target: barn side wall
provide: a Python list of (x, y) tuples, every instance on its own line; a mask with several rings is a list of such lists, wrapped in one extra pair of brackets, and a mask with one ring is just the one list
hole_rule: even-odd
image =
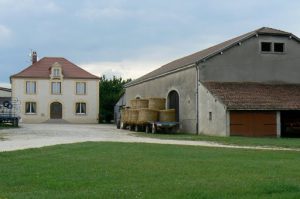
[[(227, 114), (226, 107), (215, 98), (212, 95), (201, 83), (199, 86), (199, 134), (210, 135), (225, 136), (229, 135), (228, 120)], [(211, 111), (211, 121), (209, 114)]]
[(191, 68), (186, 70), (171, 74), (149, 81), (136, 85), (126, 88), (126, 102), (128, 107), (130, 104), (130, 100), (139, 97), (143, 98), (156, 97), (160, 97), (167, 98), (169, 92), (173, 90), (177, 91), (179, 95), (179, 113), (180, 127), (179, 131), (187, 133), (196, 133), (196, 72), (196, 68)]

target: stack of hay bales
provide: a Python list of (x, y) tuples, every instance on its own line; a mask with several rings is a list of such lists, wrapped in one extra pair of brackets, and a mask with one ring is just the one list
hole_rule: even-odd
[(172, 109), (166, 110), (165, 103), (166, 105), (166, 99), (164, 98), (151, 98), (147, 99), (134, 99), (130, 101), (131, 108), (122, 109), (121, 114), (121, 121), (126, 124), (133, 125), (143, 125), (148, 123), (149, 121), (154, 122), (160, 121), (161, 122), (174, 122), (176, 121), (175, 114), (175, 109)]

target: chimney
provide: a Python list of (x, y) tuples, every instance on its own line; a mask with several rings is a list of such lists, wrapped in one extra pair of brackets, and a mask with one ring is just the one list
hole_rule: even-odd
[(37, 55), (36, 51), (32, 51), (31, 55), (31, 59), (32, 63), (33, 64), (37, 62)]

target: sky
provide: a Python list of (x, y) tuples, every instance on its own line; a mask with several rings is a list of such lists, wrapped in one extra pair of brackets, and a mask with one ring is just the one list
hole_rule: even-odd
[(81, 67), (94, 74), (100, 76), (105, 75), (109, 77), (115, 76), (125, 78), (137, 78), (169, 62), (237, 36), (264, 26), (285, 30), (300, 36), (300, 27), (298, 19), (300, 18), (300, 1), (292, 0), (247, 0), (228, 0), (224, 1), (216, 0), (204, 1), (200, 0), (78, 0), (0, 0), (0, 86), (9, 87), (9, 77), (27, 67), (31, 64), (29, 55), (31, 50), (37, 51), (39, 59), (43, 57), (64, 57)]

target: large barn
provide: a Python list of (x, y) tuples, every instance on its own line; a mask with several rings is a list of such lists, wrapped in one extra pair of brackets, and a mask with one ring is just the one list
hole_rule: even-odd
[(255, 136), (300, 136), (300, 39), (291, 33), (271, 28), (263, 27), (193, 54), (176, 60), (165, 65), (125, 85), (126, 91), (126, 101), (139, 97), (143, 98), (154, 97), (166, 97), (167, 108), (176, 108), (177, 119), (180, 123), (180, 131), (189, 133), (226, 136), (234, 135)]

